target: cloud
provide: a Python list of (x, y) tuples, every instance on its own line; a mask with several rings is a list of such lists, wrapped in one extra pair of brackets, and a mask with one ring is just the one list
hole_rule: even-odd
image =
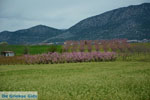
[(149, 0), (0, 0), (0, 31), (7, 30), (14, 31), (20, 29), (32, 27), (32, 26), (40, 24), (48, 25), (48, 26), (62, 29), (71, 27), (71, 26), (85, 18), (99, 14), (104, 12), (107, 11), (121, 7), (138, 4), (146, 2), (149, 2)]

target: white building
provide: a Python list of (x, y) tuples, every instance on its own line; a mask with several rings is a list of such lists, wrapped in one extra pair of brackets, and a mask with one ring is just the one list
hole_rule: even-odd
[(1, 51), (1, 56), (6, 56), (4, 57), (13, 56), (15, 55), (13, 51), (3, 51), (2, 53)]

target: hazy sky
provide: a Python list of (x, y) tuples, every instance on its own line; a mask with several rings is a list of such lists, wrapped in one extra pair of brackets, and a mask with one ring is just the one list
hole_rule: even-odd
[(150, 2), (150, 0), (0, 0), (0, 31), (8, 30), (9, 31), (14, 31), (20, 29), (28, 28), (33, 26), (41, 24), (60, 29), (65, 29), (70, 27), (80, 21), (88, 17), (100, 14), (106, 11), (107, 11), (121, 7), (125, 7), (131, 5), (135, 5), (147, 2)]

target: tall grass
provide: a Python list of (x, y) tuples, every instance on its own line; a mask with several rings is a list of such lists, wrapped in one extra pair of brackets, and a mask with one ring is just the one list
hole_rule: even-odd
[(10, 65), (0, 66), (0, 91), (37, 91), (38, 93), (38, 100), (150, 100), (150, 64), (148, 61), (147, 63), (143, 62), (127, 62), (117, 61), (115, 62), (102, 62), (80, 63), (58, 64), (49, 65), (51, 64), (45, 65)]

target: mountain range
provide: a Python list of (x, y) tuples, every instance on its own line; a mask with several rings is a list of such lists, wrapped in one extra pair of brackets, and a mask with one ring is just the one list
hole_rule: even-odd
[(135, 40), (133, 39), (139, 40), (146, 39), (150, 39), (150, 3), (143, 3), (145, 4), (137, 5), (133, 5), (126, 7), (120, 8), (113, 10), (94, 16), (85, 19), (76, 24), (68, 29), (62, 29), (64, 30), (57, 29), (43, 25), (39, 25), (26, 29), (15, 31), (14, 32), (4, 31), (0, 33), (0, 42), (4, 41), (9, 43), (10, 44), (36, 44), (40, 43), (59, 42), (63, 42), (67, 40), (95, 40), (108, 39), (121, 38), (125, 38), (131, 40)]

